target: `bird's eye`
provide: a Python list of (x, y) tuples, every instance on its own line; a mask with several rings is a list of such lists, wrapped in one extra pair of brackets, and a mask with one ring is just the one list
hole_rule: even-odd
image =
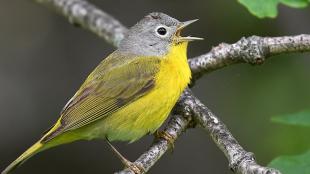
[(166, 27), (162, 26), (160, 26), (156, 28), (156, 32), (159, 36), (163, 37), (167, 35), (168, 31), (167, 31)]
[(157, 33), (161, 35), (165, 35), (167, 32), (167, 30), (163, 27), (161, 27), (157, 29)]

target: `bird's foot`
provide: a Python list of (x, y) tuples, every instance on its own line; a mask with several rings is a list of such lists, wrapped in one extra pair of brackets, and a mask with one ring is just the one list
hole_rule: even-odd
[(159, 131), (157, 130), (154, 135), (157, 139), (160, 139), (161, 138), (167, 141), (169, 145), (170, 149), (171, 147), (171, 149), (173, 153), (174, 147), (175, 138), (171, 135), (165, 131)]
[(145, 173), (145, 170), (143, 166), (136, 164), (126, 159), (123, 159), (122, 162), (125, 166), (126, 167), (128, 168), (136, 174), (141, 174)]

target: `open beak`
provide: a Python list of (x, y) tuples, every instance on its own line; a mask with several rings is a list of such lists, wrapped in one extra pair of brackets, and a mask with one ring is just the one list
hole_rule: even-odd
[(178, 26), (176, 34), (176, 40), (177, 42), (192, 41), (199, 40), (203, 40), (203, 38), (196, 37), (186, 36), (188, 37), (183, 37), (180, 35), (182, 30), (189, 25), (197, 21), (199, 19), (193, 19), (195, 20), (191, 20), (183, 22)]

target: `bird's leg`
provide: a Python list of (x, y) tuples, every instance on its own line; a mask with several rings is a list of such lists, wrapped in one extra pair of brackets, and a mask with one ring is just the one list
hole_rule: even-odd
[(174, 144), (175, 138), (171, 135), (165, 131), (161, 131), (157, 130), (156, 131), (154, 135), (157, 139), (162, 138), (166, 140), (170, 146), (172, 153), (174, 149)]
[(128, 160), (119, 152), (117, 150), (111, 143), (108, 139), (106, 139), (109, 146), (116, 155), (121, 161), (124, 165), (126, 167), (133, 171), (136, 174), (141, 174), (145, 173), (145, 169), (143, 167), (136, 164), (132, 162), (131, 162)]

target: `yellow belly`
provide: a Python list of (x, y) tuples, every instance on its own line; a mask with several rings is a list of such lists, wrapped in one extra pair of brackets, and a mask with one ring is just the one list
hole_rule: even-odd
[(190, 81), (191, 73), (187, 61), (186, 53), (187, 43), (183, 43), (173, 47), (168, 55), (163, 58), (161, 63), (160, 70), (156, 76), (156, 81), (154, 89), (146, 95), (137, 100), (104, 119), (97, 122), (95, 126), (91, 126), (96, 129), (90, 132), (95, 135), (87, 137), (97, 137), (101, 135), (106, 137), (111, 141), (116, 140), (133, 142), (148, 133), (152, 133), (159, 128), (166, 119), (182, 92), (187, 86)]

